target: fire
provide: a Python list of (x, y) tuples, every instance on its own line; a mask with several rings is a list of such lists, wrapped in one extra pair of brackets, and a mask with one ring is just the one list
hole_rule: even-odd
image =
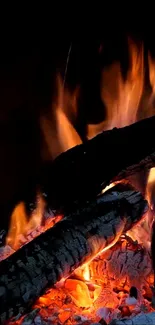
[(152, 168), (149, 173), (148, 178), (146, 190), (146, 197), (150, 206), (153, 211), (154, 208), (154, 203), (153, 198), (154, 200), (155, 183), (155, 168)]
[[(91, 138), (103, 131), (115, 127), (123, 127), (132, 124), (141, 118), (145, 118), (154, 115), (155, 109), (155, 61), (149, 52), (147, 57), (148, 69), (145, 67), (146, 59), (144, 53), (144, 47), (142, 43), (136, 44), (130, 39), (128, 40), (129, 60), (129, 65), (125, 80), (124, 79), (120, 62), (115, 62), (103, 70), (101, 74), (101, 98), (106, 108), (106, 120), (96, 125), (88, 125), (88, 138)], [(154, 217), (152, 213), (149, 211), (145, 220), (141, 225), (139, 223), (139, 228), (132, 229), (129, 233), (134, 239), (138, 238), (146, 246), (150, 248), (151, 233), (150, 231)], [(152, 210), (154, 207), (154, 200), (153, 202), (155, 187), (155, 168), (153, 168), (149, 171), (146, 189), (146, 198)], [(146, 91), (145, 87), (147, 75), (149, 78), (149, 86), (152, 90), (150, 92)], [(102, 192), (103, 193), (115, 185), (111, 184), (103, 189)]]
[(6, 240), (6, 245), (10, 246), (15, 250), (19, 249), (21, 246), (30, 241), (37, 236), (42, 232), (53, 226), (54, 224), (62, 219), (62, 216), (57, 216), (53, 218), (47, 219), (44, 225), (42, 225), (44, 218), (44, 214), (46, 205), (44, 200), (40, 193), (37, 197), (37, 200), (36, 207), (32, 212), (30, 217), (29, 219), (26, 212), (26, 208), (24, 202), (21, 202), (15, 207), (11, 216), (11, 219), (9, 231)]
[(22, 202), (17, 205), (14, 210), (12, 214), (11, 219), (10, 227), (6, 241), (6, 244), (9, 245), (16, 250), (20, 247), (20, 237), (22, 236), (26, 236), (30, 231), (30, 233), (38, 227), (41, 226), (44, 211), (45, 207), (45, 203), (43, 199), (40, 195), (38, 195), (37, 200), (37, 204), (36, 208), (32, 213), (30, 220), (29, 221), (26, 212), (25, 204)]
[(67, 279), (65, 283), (65, 289), (67, 289), (69, 291), (74, 303), (78, 306), (87, 308), (91, 306), (93, 302), (93, 301), (90, 296), (89, 290), (85, 282), (79, 280), (71, 279)]
[(85, 281), (89, 281), (90, 279), (90, 274), (89, 265), (87, 264), (84, 268), (83, 272), (83, 276)]
[(124, 82), (121, 70), (121, 66), (120, 63), (116, 62), (109, 67), (103, 70), (101, 80), (101, 97), (107, 108), (107, 122), (106, 129), (110, 129), (114, 127), (122, 127), (131, 124), (135, 122), (137, 118), (137, 112), (139, 105), (142, 93), (143, 87), (144, 65), (143, 45), (141, 43), (139, 47), (129, 40), (129, 69), (127, 73), (126, 81)]
[[(121, 303), (132, 297), (128, 297), (131, 286), (137, 286), (140, 291), (146, 293), (147, 297), (151, 298), (150, 287), (153, 283), (153, 278), (151, 260), (149, 255), (151, 228), (154, 212), (150, 210), (145, 219), (122, 238), (122, 228), (118, 233), (116, 240), (113, 244), (113, 248), (109, 245), (104, 251), (103, 243), (95, 238), (91, 243), (92, 255), (88, 263), (74, 271), (70, 278), (66, 279), (62, 279), (60, 285), (51, 289), (43, 296), (39, 298), (33, 308), (41, 308), (39, 315), (48, 319), (50, 317), (51, 323), (56, 323), (58, 318), (62, 324), (71, 319), (71, 324), (76, 324), (71, 311), (73, 309), (74, 315), (91, 316), (92, 323), (99, 320), (100, 311), (101, 307), (106, 307), (107, 319), (114, 316), (114, 309), (119, 315)], [(101, 98), (106, 108), (106, 120), (99, 124), (87, 126), (87, 135), (88, 139), (93, 137), (100, 132), (115, 127), (123, 127), (133, 123), (141, 118), (153, 115), (154, 108), (155, 82), (155, 62), (149, 53), (147, 58), (148, 68), (148, 72), (145, 66), (146, 57), (144, 55), (144, 48), (142, 43), (136, 44), (130, 39), (128, 42), (129, 54), (129, 67), (125, 79), (122, 73), (122, 68), (120, 62), (116, 62), (105, 68), (101, 73)], [(61, 153), (77, 145), (83, 143), (74, 126), (77, 116), (77, 102), (78, 90), (72, 93), (64, 87), (63, 83), (58, 78), (58, 93), (56, 104), (52, 105), (52, 109), (40, 121), (41, 127), (48, 149), (51, 158), (55, 158)], [(62, 216), (53, 217), (50, 222), (42, 226), (42, 222), (45, 208), (45, 203), (42, 197), (39, 196), (37, 206), (28, 221), (24, 203), (22, 202), (16, 206), (12, 214), (10, 228), (7, 239), (7, 244), (17, 250), (22, 244), (33, 239), (27, 236), (35, 230), (35, 236), (53, 226), (55, 222), (61, 221)], [(152, 210), (154, 209), (155, 168), (152, 168), (149, 173), (146, 189), (146, 197)], [(144, 93), (147, 73), (149, 76), (149, 85), (151, 89), (151, 93)], [(114, 183), (102, 190), (103, 193), (114, 185)], [(140, 297), (137, 302), (136, 309), (140, 304)], [(144, 287), (139, 287), (140, 280)], [(150, 305), (146, 307), (150, 310)], [(132, 305), (132, 310), (136, 307)], [(21, 239), (22, 236), (27, 239)]]
[(77, 114), (77, 104), (78, 88), (72, 93), (68, 90), (64, 88), (63, 84), (60, 78), (58, 78), (57, 81), (58, 94), (56, 102), (57, 104), (52, 106), (50, 111), (46, 117), (42, 117), (40, 122), (42, 131), (45, 137), (45, 139), (51, 158), (55, 158), (61, 153), (77, 145), (82, 143), (81, 139), (74, 127), (73, 124), (76, 118)]
[[(142, 43), (136, 44), (130, 39), (128, 40), (129, 58), (129, 66), (125, 79), (123, 76), (120, 62), (115, 62), (102, 70), (101, 75), (101, 98), (106, 107), (106, 120), (97, 125), (88, 125), (88, 139), (100, 132), (115, 127), (122, 127), (133, 123), (138, 120), (139, 116), (144, 117), (149, 116), (154, 113), (152, 110), (155, 91), (155, 62), (149, 53), (148, 56), (149, 80), (152, 89), (151, 93), (147, 99), (147, 116), (146, 114), (146, 110), (143, 109), (142, 100), (145, 82), (146, 69), (144, 69), (145, 58), (144, 55), (144, 48)], [(54, 158), (64, 151), (81, 143), (81, 139), (74, 127), (74, 123), (77, 117), (77, 108), (78, 88), (73, 92), (72, 92), (65, 88), (63, 83), (59, 76), (57, 79), (57, 94), (55, 102), (49, 113), (40, 120), (42, 132), (44, 133), (49, 152), (52, 158)], [(14, 249), (19, 248), (19, 238), (20, 234), (24, 236), (33, 230), (41, 226), (43, 213), (45, 207), (42, 198), (39, 198), (36, 210), (32, 214), (30, 220), (28, 221), (23, 201), (17, 205), (14, 210), (11, 217), (11, 222), (7, 240), (7, 244), (11, 244)], [(149, 203), (152, 208), (151, 194), (153, 190), (153, 185), (155, 177), (154, 169), (152, 169), (149, 174), (147, 187), (146, 190), (146, 195)], [(103, 193), (116, 184), (112, 184), (104, 189), (103, 188)]]
[(101, 78), (101, 98), (106, 107), (106, 114), (107, 112), (106, 120), (101, 123), (97, 125), (88, 125), (88, 137), (91, 138), (101, 131), (113, 128), (114, 127), (122, 127), (134, 123), (137, 119), (137, 115), (140, 102), (142, 94), (144, 82), (144, 56), (143, 45), (140, 43), (138, 47), (132, 40), (129, 40), (129, 67), (126, 78), (124, 79), (122, 73), (122, 68), (120, 62), (115, 62), (111, 65), (107, 67), (102, 71)]

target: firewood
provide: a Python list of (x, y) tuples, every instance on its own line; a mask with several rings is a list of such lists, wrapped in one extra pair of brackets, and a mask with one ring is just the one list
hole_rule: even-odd
[(108, 325), (154, 325), (155, 323), (155, 312), (151, 312), (149, 313), (138, 315), (129, 319), (129, 318), (124, 319), (120, 320), (114, 320)]
[(99, 194), (103, 188), (113, 181), (124, 179), (141, 170), (155, 166), (155, 144), (154, 139), (155, 117), (151, 117), (126, 127), (103, 132), (92, 139), (81, 145), (75, 147), (67, 151), (56, 158), (54, 162), (46, 165), (42, 172), (42, 176), (40, 182), (44, 191), (46, 192), (50, 203), (53, 208), (65, 207), (71, 210), (73, 205), (77, 203), (89, 200)]
[(20, 313), (24, 313), (24, 311), (34, 303), (35, 299), (41, 295), (45, 289), (54, 285), (59, 281), (69, 276), (76, 268), (92, 259), (96, 254), (113, 245), (119, 238), (122, 233), (125, 232), (141, 218), (147, 209), (147, 204), (140, 193), (135, 191), (128, 185), (118, 185), (91, 203), (78, 209), (73, 213), (64, 216), (63, 220), (58, 223), (52, 228), (43, 233), (0, 263), (0, 319), (2, 324), (7, 319)]

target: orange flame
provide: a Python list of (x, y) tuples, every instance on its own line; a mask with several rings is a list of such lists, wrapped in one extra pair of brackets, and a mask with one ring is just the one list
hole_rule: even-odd
[(106, 120), (101, 123), (97, 125), (88, 125), (88, 137), (91, 138), (101, 131), (115, 127), (122, 127), (131, 124), (135, 122), (137, 118), (137, 114), (142, 94), (144, 82), (144, 59), (143, 46), (141, 43), (138, 47), (132, 40), (129, 40), (129, 67), (125, 81), (123, 77), (121, 66), (120, 62), (115, 62), (111, 65), (107, 67), (102, 71), (101, 80), (101, 98), (106, 107), (107, 116)]
[(114, 127), (122, 127), (131, 124), (135, 122), (137, 117), (137, 112), (142, 94), (143, 86), (144, 69), (143, 66), (143, 47), (141, 43), (139, 47), (130, 40), (129, 43), (129, 56), (130, 64), (129, 69), (127, 73), (126, 81), (124, 82), (121, 70), (121, 66), (120, 63), (116, 62), (102, 72), (101, 85), (101, 96), (102, 100), (105, 104), (107, 109), (107, 121), (106, 130)]
[(84, 307), (87, 308), (91, 306), (93, 302), (90, 296), (90, 294), (87, 285), (83, 282), (79, 280), (71, 279), (67, 279), (65, 283), (65, 287), (69, 292), (72, 297), (73, 300), (76, 305), (80, 307)]
[(59, 77), (57, 83), (58, 87), (58, 93), (57, 104), (52, 106), (52, 108), (48, 114), (48, 116), (41, 117), (41, 128), (44, 135), (47, 146), (50, 154), (53, 159), (63, 152), (77, 145), (82, 143), (81, 139), (73, 125), (73, 121), (75, 120), (77, 112), (77, 100), (78, 90), (76, 89), (72, 95), (68, 90), (64, 89), (63, 85)]
[(22, 202), (17, 205), (14, 210), (11, 216), (11, 220), (10, 227), (6, 241), (6, 243), (16, 250), (21, 246), (20, 241), (21, 243), (21, 236), (23, 236), (23, 241), (25, 236), (30, 232), (31, 232), (41, 225), (43, 216), (43, 214), (45, 207), (45, 203), (42, 197), (43, 196), (38, 195), (36, 209), (32, 212), (30, 220), (29, 221), (26, 213), (25, 204)]
[(30, 241), (41, 233), (52, 227), (64, 217), (61, 215), (57, 215), (53, 217), (48, 218), (44, 220), (44, 224), (42, 225), (44, 213), (46, 205), (44, 200), (42, 196), (38, 194), (37, 200), (37, 204), (30, 217), (30, 219), (29, 220), (26, 212), (25, 203), (21, 202), (15, 207), (11, 216), (11, 219), (9, 231), (6, 240), (6, 244), (9, 245), (15, 250), (19, 249), (20, 247)]
[(152, 209), (154, 208), (153, 203), (153, 199), (155, 192), (154, 194), (155, 188), (155, 168), (152, 168), (149, 172), (148, 177), (146, 191), (146, 197), (151, 208)]

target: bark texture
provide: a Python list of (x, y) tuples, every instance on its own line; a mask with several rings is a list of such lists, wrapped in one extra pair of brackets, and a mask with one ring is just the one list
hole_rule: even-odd
[(81, 145), (75, 147), (67, 151), (56, 158), (53, 164), (46, 165), (44, 170), (42, 172), (42, 178), (41, 182), (43, 189), (47, 194), (50, 203), (53, 208), (58, 208), (62, 207), (71, 210), (75, 204), (89, 200), (99, 194), (104, 187), (115, 180), (119, 180), (128, 177), (133, 174), (146, 168), (150, 168), (155, 166), (155, 144), (154, 139), (155, 117), (151, 117), (126, 127), (103, 132), (94, 138)]
[(1, 325), (7, 319), (20, 313), (24, 313), (34, 302), (47, 288), (55, 284), (62, 279), (67, 277), (78, 267), (92, 258), (96, 254), (105, 248), (109, 247), (115, 243), (123, 232), (125, 232), (140, 219), (147, 209), (147, 204), (140, 193), (135, 191), (127, 185), (119, 185), (106, 193), (90, 204), (80, 208), (73, 213), (65, 216), (63, 220), (58, 223), (52, 228), (42, 234), (0, 263), (0, 317)]

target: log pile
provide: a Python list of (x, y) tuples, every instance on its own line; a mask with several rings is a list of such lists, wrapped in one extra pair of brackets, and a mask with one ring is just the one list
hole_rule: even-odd
[(68, 215), (64, 216), (63, 220), (56, 224), (53, 228), (49, 229), (10, 256), (0, 264), (0, 318), (2, 325), (6, 319), (8, 319), (20, 313), (24, 313), (42, 293), (46, 288), (52, 286), (64, 278), (67, 278), (76, 268), (92, 259), (98, 252), (104, 251), (105, 248), (110, 247), (116, 243), (120, 236), (128, 230), (139, 221), (147, 210), (147, 203), (139, 192), (134, 191), (129, 185), (118, 185), (100, 197)]
[(42, 172), (42, 177), (39, 181), (42, 185), (43, 190), (47, 193), (49, 202), (52, 208), (72, 209), (74, 205), (79, 206), (80, 203), (90, 200), (98, 195), (105, 186), (114, 181), (123, 179), (141, 170), (155, 166), (155, 144), (154, 140), (155, 116), (126, 127), (103, 132), (92, 139), (81, 145), (75, 147), (57, 157), (53, 163), (46, 165)]

